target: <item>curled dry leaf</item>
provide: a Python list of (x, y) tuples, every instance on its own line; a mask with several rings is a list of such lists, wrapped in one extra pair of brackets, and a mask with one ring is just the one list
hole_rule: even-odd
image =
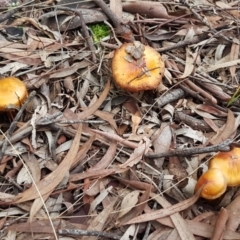
[(116, 154), (117, 147), (117, 143), (116, 142), (112, 142), (106, 153), (100, 161), (90, 169), (88, 170), (91, 171), (97, 171), (107, 168), (112, 161), (113, 161)]
[(118, 218), (120, 218), (130, 211), (133, 207), (137, 204), (139, 195), (140, 193), (140, 191), (136, 190), (131, 192), (130, 192), (127, 194), (126, 194), (121, 203), (120, 212)]
[(186, 48), (186, 63), (185, 67), (184, 72), (180, 77), (181, 78), (185, 78), (189, 76), (193, 71), (195, 67), (194, 64), (196, 60), (196, 58), (198, 55), (198, 53), (195, 53), (191, 52), (190, 48)]
[(151, 144), (150, 140), (148, 138), (144, 138), (144, 140), (138, 144), (138, 146), (130, 156), (130, 157), (125, 163), (120, 165), (121, 168), (131, 167), (135, 165), (140, 161), (142, 160), (143, 155), (147, 153), (149, 148)]
[[(172, 136), (172, 132), (170, 127), (169, 124), (165, 123), (163, 123), (159, 129), (153, 134), (152, 138), (152, 142), (154, 149), (154, 153), (159, 153), (168, 152), (171, 144)], [(159, 158), (155, 160), (154, 161), (155, 163), (160, 169), (162, 165), (164, 158)]]

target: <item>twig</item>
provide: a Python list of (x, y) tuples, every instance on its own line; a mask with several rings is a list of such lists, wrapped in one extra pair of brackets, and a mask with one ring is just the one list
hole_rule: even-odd
[(93, 0), (102, 10), (112, 22), (115, 28), (119, 27), (121, 25), (121, 21), (114, 13), (107, 5), (104, 1), (100, 0)]
[(200, 148), (194, 147), (186, 149), (178, 150), (173, 150), (168, 152), (156, 154), (146, 154), (145, 156), (149, 158), (159, 158), (163, 157), (180, 156), (188, 156), (206, 153), (215, 152), (221, 151), (224, 152), (230, 151), (231, 147), (230, 146), (232, 142), (232, 140), (228, 139), (220, 143), (221, 144), (205, 147)]
[(82, 33), (86, 40), (91, 52), (92, 56), (92, 60), (95, 64), (97, 62), (96, 53), (95, 55), (96, 49), (94, 45), (92, 37), (90, 36), (85, 23), (83, 16), (81, 11), (79, 12), (77, 12), (77, 14), (80, 18), (82, 30)]
[(165, 52), (179, 48), (186, 47), (186, 46), (198, 43), (205, 39), (205, 38), (207, 35), (207, 33), (204, 33), (198, 37), (194, 38), (190, 40), (187, 40), (181, 41), (173, 45), (174, 46), (165, 47), (157, 49), (156, 50), (161, 53), (164, 52)]
[(178, 100), (185, 96), (185, 92), (181, 88), (177, 88), (175, 89), (174, 89), (166, 93), (166, 94), (162, 96), (158, 99), (157, 100), (157, 104), (159, 108), (160, 108), (171, 102)]
[(10, 126), (7, 135), (6, 133), (6, 137), (3, 143), (2, 148), (0, 152), (0, 163), (7, 147), (8, 143), (9, 140), (15, 130), (16, 129), (18, 120), (19, 120), (27, 106), (30, 101), (35, 97), (36, 93), (35, 91), (32, 91), (29, 96), (26, 100), (24, 104), (21, 107), (14, 119)]
[(92, 60), (95, 64), (97, 62), (96, 53), (95, 55), (96, 49), (94, 45), (93, 40), (89, 33), (83, 17), (82, 11), (81, 11), (74, 9), (66, 7), (57, 7), (57, 9), (74, 12), (75, 14), (79, 16), (81, 24), (83, 37), (86, 39), (88, 45), (92, 55)]
[[(203, 98), (199, 93), (192, 90), (188, 88), (182, 84), (180, 84), (180, 87), (188, 94), (195, 98), (196, 98), (201, 101), (206, 103), (207, 104), (208, 104), (219, 110), (227, 113), (228, 111), (227, 109), (222, 107), (218, 105), (213, 103), (207, 99)], [(213, 84), (215, 84), (214, 82)]]
[(208, 132), (212, 131), (212, 128), (203, 120), (198, 119), (186, 114), (181, 111), (175, 111), (174, 117), (175, 115), (175, 120), (179, 122), (183, 122), (185, 124), (189, 126), (193, 129), (201, 131)]
[(69, 236), (69, 235), (76, 236), (93, 236), (102, 237), (110, 239), (118, 240), (122, 237), (113, 233), (102, 232), (98, 231), (84, 230), (68, 229), (61, 229), (57, 231), (60, 235)]

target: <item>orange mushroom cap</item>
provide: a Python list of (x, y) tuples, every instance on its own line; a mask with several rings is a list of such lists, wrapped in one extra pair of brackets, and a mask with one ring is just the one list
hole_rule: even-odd
[(221, 170), (221, 171), (225, 176), (227, 180), (227, 185), (230, 186), (236, 186), (240, 185), (240, 148), (235, 147), (231, 151), (225, 152), (221, 152), (219, 153), (210, 161), (209, 166), (210, 170), (212, 168), (217, 168)]
[(215, 199), (219, 197), (226, 191), (227, 187), (227, 180), (225, 176), (220, 169), (216, 168), (210, 168), (210, 169), (203, 174), (202, 174), (197, 183), (195, 187), (195, 192), (203, 186), (203, 188), (201, 192), (201, 197), (211, 200)]
[(145, 46), (139, 42), (136, 41), (132, 43), (127, 43), (123, 44), (120, 48), (116, 50), (114, 56), (112, 60), (112, 69), (113, 77), (117, 85), (123, 89), (132, 92), (137, 92), (145, 90), (151, 90), (156, 89), (161, 82), (165, 67), (162, 59), (159, 53), (154, 49), (148, 46)]
[(28, 95), (26, 86), (25, 85), (22, 81), (14, 77), (7, 77), (9, 78), (4, 78), (0, 80), (0, 111), (6, 111), (14, 109), (12, 108), (16, 108), (20, 107), (23, 102), (24, 102)]

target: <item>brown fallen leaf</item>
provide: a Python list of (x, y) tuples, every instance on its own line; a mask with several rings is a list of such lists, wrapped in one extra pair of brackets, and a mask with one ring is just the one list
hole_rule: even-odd
[(138, 202), (136, 206), (132, 208), (132, 209), (119, 219), (120, 223), (120, 225), (125, 225), (126, 222), (142, 213), (149, 199), (150, 194), (151, 190), (151, 187), (148, 187), (146, 191), (140, 197)]
[(226, 209), (228, 212), (228, 214), (229, 218), (227, 223), (226, 228), (233, 231), (237, 231), (235, 230), (239, 227), (240, 221), (240, 195), (238, 195), (226, 208)]
[(175, 17), (170, 16), (167, 11), (163, 4), (159, 3), (160, 2), (146, 1), (129, 1), (123, 3), (123, 10), (127, 12), (140, 14), (147, 15), (151, 16), (151, 18), (160, 18), (171, 19)]
[(226, 227), (226, 223), (228, 219), (228, 213), (226, 209), (222, 208), (219, 213), (217, 220), (215, 224), (215, 227), (213, 233), (211, 237), (211, 240), (217, 240), (222, 239), (223, 234), (224, 230)]
[(124, 191), (123, 196), (124, 196), (122, 202), (121, 201), (121, 206), (118, 218), (120, 218), (122, 217), (130, 211), (138, 202), (139, 197), (140, 193), (140, 191), (138, 190), (136, 190), (129, 192), (127, 188), (126, 190), (126, 194)]
[(107, 168), (112, 161), (113, 161), (116, 154), (117, 147), (117, 143), (116, 142), (112, 142), (106, 153), (101, 160), (90, 169), (89, 168), (89, 172), (99, 170), (97, 171)]
[(72, 170), (75, 166), (83, 161), (88, 151), (91, 147), (93, 142), (95, 139), (95, 135), (92, 135), (81, 147), (78, 152), (75, 158), (72, 166), (71, 167)]
[[(105, 208), (91, 221), (90, 220), (89, 226), (87, 229), (87, 230), (98, 231), (102, 231), (106, 223), (111, 217), (114, 213), (114, 207), (117, 201), (117, 197), (115, 198), (113, 198), (110, 204)], [(95, 240), (99, 237), (91, 236), (85, 236), (80, 239), (84, 240)]]
[(151, 185), (147, 183), (145, 183), (141, 181), (136, 181), (124, 179), (116, 176), (111, 176), (114, 177), (116, 179), (120, 182), (135, 189), (143, 190), (147, 190), (150, 186), (151, 190), (151, 191), (155, 188)]
[(16, 196), (16, 200), (13, 202), (18, 203), (19, 203), (27, 201), (38, 198), (40, 193), (42, 197), (43, 196), (52, 192), (55, 188), (62, 180), (66, 174), (69, 170), (74, 160), (78, 150), (81, 136), (82, 124), (79, 124), (79, 128), (78, 129), (75, 137), (72, 143), (72, 145), (69, 151), (65, 157), (59, 165), (56, 170), (47, 175), (46, 177), (34, 185), (30, 188)]
[(97, 170), (94, 171), (81, 173), (71, 174), (70, 177), (69, 181), (74, 182), (74, 181), (78, 181), (86, 178), (92, 178), (90, 179), (98, 178), (102, 178), (115, 173), (116, 172), (118, 171), (115, 169), (102, 169), (100, 172)]
[(236, 120), (234, 116), (234, 113), (230, 110), (228, 110), (228, 114), (227, 121), (223, 129), (211, 139), (210, 140), (211, 143), (214, 144), (218, 144), (224, 141), (230, 137), (232, 136), (233, 137), (232, 135), (236, 129)]
[[(189, 230), (189, 231), (195, 235), (207, 238), (211, 238), (212, 234), (214, 230), (214, 226), (211, 225), (207, 223), (199, 222), (193, 220), (189, 220), (185, 219), (186, 223)], [(223, 237), (224, 240), (226, 239), (227, 240), (240, 239), (240, 233), (229, 230), (224, 230)], [(170, 218), (171, 217), (162, 217), (164, 218), (156, 219), (156, 221), (166, 226), (172, 227), (173, 228), (175, 227)]]
[(191, 52), (190, 48), (187, 47), (186, 50), (186, 63), (185, 67), (184, 72), (179, 78), (183, 79), (184, 78), (188, 77), (194, 70), (195, 66), (194, 64), (197, 56), (198, 56), (198, 54), (196, 51), (195, 53)]
[(119, 19), (122, 19), (122, 0), (110, 0), (110, 8), (115, 14)]
[(102, 104), (106, 98), (109, 92), (110, 88), (110, 79), (109, 79), (105, 87), (103, 92), (101, 94), (98, 100), (91, 106), (86, 109), (82, 112), (77, 114), (80, 120), (81, 119), (83, 120), (95, 113)]
[[(239, 48), (239, 44), (233, 42), (231, 48), (230, 57), (230, 61), (233, 60), (237, 60), (238, 58)], [(231, 76), (234, 80), (236, 70), (236, 66), (232, 66), (229, 68), (231, 75)]]
[[(162, 123), (160, 128), (153, 134), (151, 138), (154, 149), (154, 153), (161, 153), (168, 152), (170, 148), (172, 137), (172, 131), (169, 124), (167, 123)], [(161, 170), (165, 158), (156, 158), (158, 159), (154, 159), (154, 161), (157, 167), (159, 167)]]
[[(182, 240), (190, 240), (190, 239), (194, 240), (194, 236), (193, 235), (189, 230), (187, 226), (187, 224), (183, 218), (179, 213), (175, 213), (169, 216), (173, 223), (179, 235)], [(165, 198), (154, 193), (151, 193), (151, 197), (155, 199), (163, 208), (166, 208), (172, 206)], [(149, 212), (151, 211), (149, 207), (147, 205), (146, 208)]]
[(135, 165), (141, 160), (142, 160), (143, 156), (143, 155), (147, 153), (151, 143), (149, 139), (147, 138), (144, 139), (144, 140), (139, 143), (137, 148), (135, 148), (133, 153), (131, 154), (129, 158), (125, 163), (120, 165), (120, 168), (124, 168), (131, 167)]
[(125, 139), (124, 139), (116, 134), (112, 133), (107, 133), (97, 130), (91, 129), (90, 131), (105, 138), (108, 141), (114, 141), (119, 142), (119, 143), (128, 147), (134, 149), (138, 147), (138, 144), (134, 142), (129, 141)]
[(96, 110), (98, 111), (94, 112), (94, 116), (95, 115), (108, 122), (114, 129), (118, 134), (119, 132), (118, 127), (115, 120), (114, 119), (112, 114), (108, 112), (104, 111)]
[(68, 67), (62, 68), (52, 72), (49, 77), (51, 79), (55, 79), (60, 78), (67, 77), (73, 74), (79, 69), (85, 68), (89, 66), (90, 66), (90, 65), (89, 61), (83, 60), (83, 61), (76, 63), (75, 63), (72, 65)]
[(150, 221), (153, 220), (167, 216), (168, 216), (177, 212), (179, 212), (186, 209), (191, 206), (198, 200), (200, 194), (201, 188), (199, 191), (195, 193), (192, 197), (179, 203), (167, 208), (163, 209), (157, 210), (149, 214), (143, 214), (138, 217), (136, 217), (125, 223), (126, 225), (128, 224), (132, 224)]

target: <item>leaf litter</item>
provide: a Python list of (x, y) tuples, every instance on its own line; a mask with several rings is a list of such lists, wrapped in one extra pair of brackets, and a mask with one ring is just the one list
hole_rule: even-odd
[[(7, 113), (1, 111), (0, 154), (1, 189), (0, 193), (1, 215), (0, 221), (0, 239), (149, 239), (240, 239), (239, 224), (239, 188), (229, 188), (221, 198), (211, 201), (199, 198), (199, 193), (194, 193), (194, 187), (201, 173), (207, 170), (208, 161), (218, 150), (208, 153), (195, 154), (193, 148), (203, 148), (220, 144), (226, 141), (239, 147), (239, 61), (239, 2), (205, 1), (186, 2), (181, 0), (164, 2), (150, 1), (100, 0), (75, 2), (68, 0), (60, 0), (55, 5), (50, 1), (39, 3), (23, 1), (14, 6), (11, 0), (1, 1), (0, 32), (1, 76), (17, 76), (26, 84), (29, 93), (36, 92), (25, 108), (20, 107), (19, 113), (14, 109)], [(134, 39), (157, 50), (165, 60), (164, 84), (156, 90), (137, 93), (124, 92), (112, 82), (111, 62), (114, 52), (120, 45)], [(94, 33), (89, 27), (100, 22), (108, 27), (108, 36), (94, 43)], [(159, 154), (183, 150), (190, 147), (193, 151), (188, 155), (148, 158), (149, 154)]]

